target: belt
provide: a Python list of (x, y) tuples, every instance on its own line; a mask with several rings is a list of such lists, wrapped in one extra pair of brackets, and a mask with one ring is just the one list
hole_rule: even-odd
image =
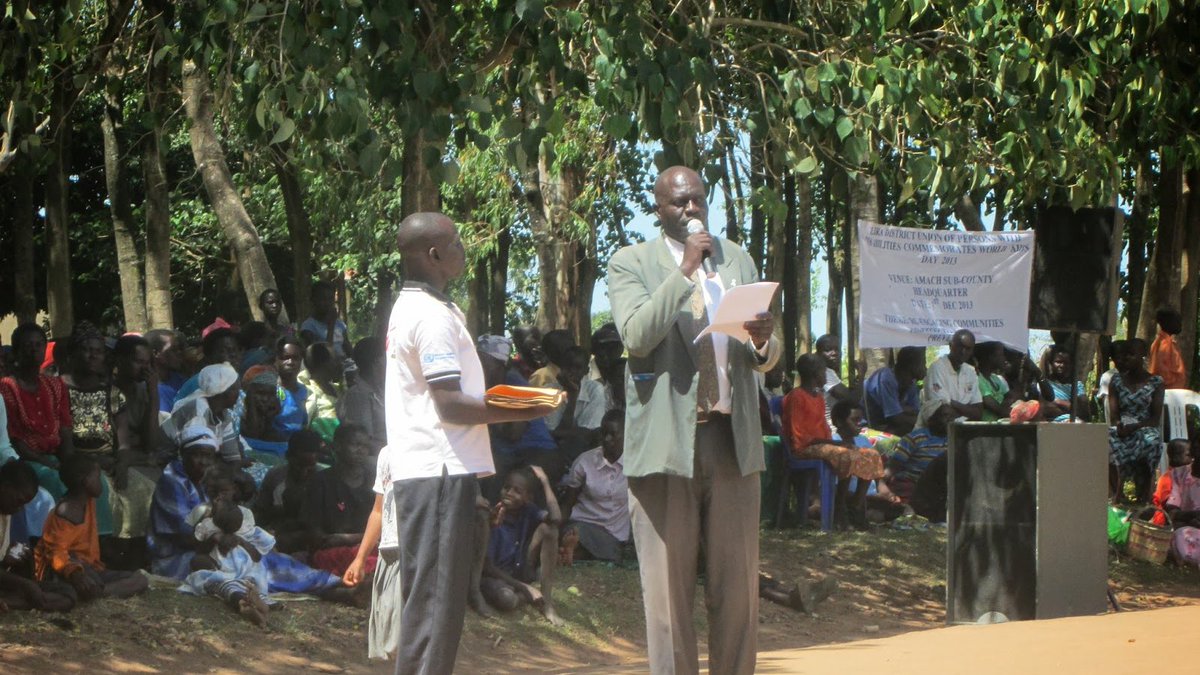
[(706, 412), (702, 411), (697, 411), (696, 422), (698, 424), (705, 424), (711, 422), (729, 422), (731, 418), (729, 414), (718, 411), (710, 411)]

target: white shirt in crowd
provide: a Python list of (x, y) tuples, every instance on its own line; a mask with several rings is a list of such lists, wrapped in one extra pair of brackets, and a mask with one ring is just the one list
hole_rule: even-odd
[(494, 470), (487, 425), (462, 425), (443, 422), (438, 415), (430, 390), (430, 383), (458, 379), (463, 394), (482, 400), (485, 389), (485, 381), (474, 341), (468, 332), (462, 312), (450, 301), (427, 285), (408, 282), (399, 294), (390, 316), (386, 342), (385, 412), (392, 481), (466, 474), (490, 475)]
[(923, 401), (938, 399), (965, 404), (982, 403), (982, 397), (978, 383), (978, 376), (974, 367), (967, 363), (962, 364), (956, 373), (947, 355), (943, 355), (930, 365), (924, 382)]
[(394, 499), (394, 479), (391, 474), (389, 446), (384, 446), (378, 456), (376, 478), (373, 488), (374, 493), (382, 496), (381, 519), (381, 529), (378, 549), (398, 549), (398, 527)]
[(623, 472), (622, 459), (610, 464), (604, 456), (602, 448), (598, 447), (585, 452), (578, 457), (567, 474), (562, 480), (563, 484), (577, 489), (583, 487), (578, 500), (570, 515), (571, 520), (593, 524), (602, 527), (620, 541), (630, 541), (630, 517), (628, 507), (629, 496), (627, 479)]

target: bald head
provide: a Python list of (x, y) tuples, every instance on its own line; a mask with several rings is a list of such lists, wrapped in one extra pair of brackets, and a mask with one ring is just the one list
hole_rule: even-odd
[(654, 186), (655, 212), (665, 234), (677, 241), (683, 242), (687, 236), (687, 223), (694, 218), (707, 226), (707, 212), (706, 189), (700, 176), (692, 169), (682, 166), (673, 166), (661, 172)]
[(465, 265), (465, 251), (453, 221), (443, 214), (434, 212), (423, 212), (409, 215), (401, 222), (397, 236), (397, 248), (402, 255), (407, 279), (426, 283), (440, 290), (450, 281), (461, 274)]
[(971, 331), (965, 329), (961, 329), (953, 334), (949, 344), (949, 358), (953, 366), (957, 369), (961, 364), (970, 360), (973, 355), (976, 343), (975, 337)]
[(704, 190), (703, 180), (697, 172), (685, 166), (677, 165), (668, 168), (659, 174), (654, 187), (654, 192), (656, 203), (664, 203), (669, 197), (671, 186), (678, 184), (696, 183)]
[(455, 228), (453, 222), (443, 214), (435, 212), (422, 212), (409, 215), (400, 224), (397, 236), (397, 249), (406, 256), (416, 253), (426, 253), (430, 248), (443, 245), (455, 235)]

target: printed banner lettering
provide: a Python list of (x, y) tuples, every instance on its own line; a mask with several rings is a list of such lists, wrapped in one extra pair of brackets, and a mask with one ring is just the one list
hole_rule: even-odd
[(1034, 232), (974, 232), (929, 230), (894, 227), (859, 221), (858, 228), (861, 290), (860, 345), (864, 347), (895, 347), (946, 344), (956, 330), (969, 329), (979, 342), (996, 340), (1024, 351), (1028, 343), (1028, 307), (1034, 243)]

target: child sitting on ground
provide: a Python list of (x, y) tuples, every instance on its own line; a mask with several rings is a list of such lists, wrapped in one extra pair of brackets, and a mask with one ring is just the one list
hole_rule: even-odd
[[(239, 511), (238, 527), (231, 533), (254, 548), (258, 558), (268, 553), (274, 548), (275, 542), (274, 537), (256, 525), (253, 514), (248, 508), (238, 505), (236, 501), (237, 487), (234, 477), (220, 466), (212, 467), (204, 482), (205, 494), (209, 495), (210, 501), (197, 506), (187, 515), (186, 522), (192, 526), (197, 541), (208, 542), (222, 534), (222, 529), (215, 521), (215, 509), (218, 504), (230, 505)], [(191, 570), (212, 569), (219, 569), (219, 562), (210, 554), (205, 555), (204, 550), (212, 546), (201, 547), (191, 564)]]
[[(243, 536), (249, 511), (239, 506), (224, 493), (208, 504), (205, 517), (195, 526), (195, 534), (201, 546), (192, 564), (194, 571), (187, 576), (179, 590), (187, 593), (212, 595), (223, 600), (240, 614), (256, 625), (263, 626), (267, 622), (268, 605), (262, 594), (269, 587), (269, 575), (261, 563), (262, 553)], [(232, 493), (234, 484), (230, 480), (226, 489)], [(250, 522), (250, 529), (262, 532)]]
[[(1176, 439), (1167, 444), (1168, 463), (1171, 469), (1191, 464), (1193, 457), (1189, 441), (1185, 439)], [(1165, 510), (1167, 501), (1171, 493), (1173, 484), (1172, 478), (1173, 472), (1169, 470), (1159, 477), (1152, 501), (1153, 506)], [(1167, 522), (1165, 515), (1157, 510), (1149, 509), (1154, 513), (1150, 521), (1157, 526), (1166, 526)]]
[[(11, 526), (13, 517), (27, 504), (33, 500), (38, 490), (38, 478), (32, 467), (17, 458), (0, 464), (0, 614), (10, 610), (38, 609), (44, 611), (69, 611), (75, 604), (73, 588), (60, 581), (37, 582), (27, 577), (27, 568), (29, 548), (27, 541), (13, 541)], [(26, 567), (24, 574), (15, 570)]]
[[(487, 548), (487, 555), (480, 584), (483, 596), (491, 606), (504, 611), (510, 611), (527, 603), (539, 608), (552, 625), (560, 625), (561, 621), (552, 604), (551, 589), (558, 558), (558, 527), (561, 521), (561, 513), (550, 482), (540, 466), (512, 470), (506, 477), (501, 492), (501, 498), (493, 512), (493, 524)], [(539, 509), (534, 502), (534, 477), (540, 482), (545, 496), (546, 510)], [(540, 582), (540, 592), (530, 584), (536, 580)]]
[(40, 580), (62, 578), (73, 588), (81, 601), (87, 601), (106, 596), (124, 598), (144, 592), (148, 586), (147, 578), (139, 572), (107, 570), (100, 558), (100, 548), (96, 517), (96, 499), (101, 494), (100, 469), (95, 460), (82, 454), (73, 454), (65, 460), (59, 470), (60, 478), (66, 488), (66, 494), (47, 518), (42, 537), (35, 550), (35, 576)]

